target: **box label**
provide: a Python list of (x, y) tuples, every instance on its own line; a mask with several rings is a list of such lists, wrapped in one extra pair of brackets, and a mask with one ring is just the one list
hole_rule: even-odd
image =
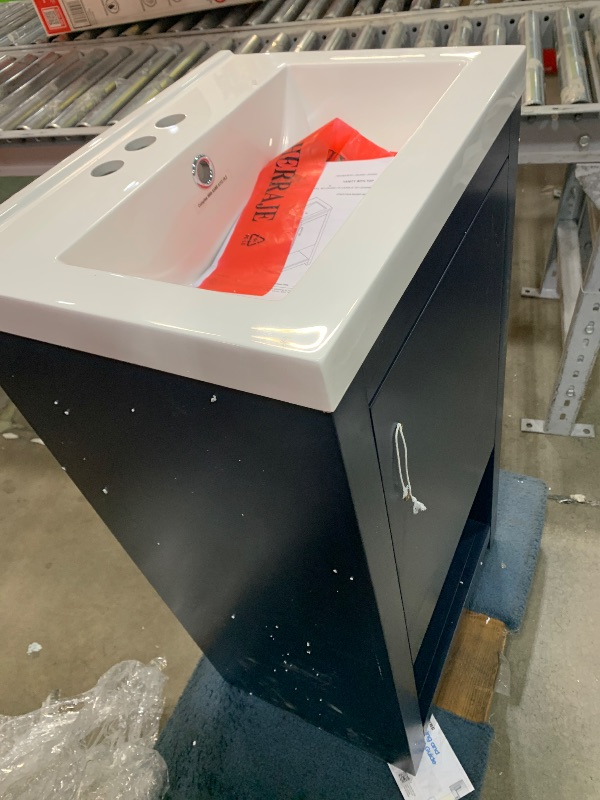
[(47, 34), (53, 35), (97, 27), (106, 27), (205, 10), (216, 7), (254, 2), (254, 0), (33, 0), (34, 5)]
[(411, 775), (389, 764), (392, 774), (405, 800), (459, 800), (472, 792), (474, 788), (453, 750), (434, 717), (432, 715), (425, 732), (425, 750), (416, 776)]
[(34, 0), (34, 5), (47, 34), (52, 35), (69, 32), (71, 29), (68, 23), (58, 0)]

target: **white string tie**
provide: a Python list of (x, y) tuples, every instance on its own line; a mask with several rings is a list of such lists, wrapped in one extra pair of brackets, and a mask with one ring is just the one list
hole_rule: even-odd
[[(402, 485), (403, 495), (403, 500), (410, 500), (413, 505), (413, 514), (417, 514), (422, 511), (427, 511), (426, 506), (422, 503), (412, 494), (412, 490), (408, 467), (408, 461), (407, 446), (401, 422), (396, 424), (394, 437), (399, 476)], [(399, 441), (399, 435), (402, 439), (404, 454), (404, 460), (406, 472), (406, 482), (405, 482), (401, 459)]]

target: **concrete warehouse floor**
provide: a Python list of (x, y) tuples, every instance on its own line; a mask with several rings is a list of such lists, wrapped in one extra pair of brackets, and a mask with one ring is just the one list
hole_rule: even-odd
[[(175, 703), (201, 653), (122, 550), (46, 449), (30, 440), (35, 435), (22, 426), (18, 439), (0, 439), (0, 626), (3, 652), (0, 658), (0, 714), (20, 714), (37, 707), (55, 687), (65, 696), (87, 690), (107, 668), (125, 658), (148, 660), (159, 654), (168, 659), (167, 714)], [(550, 501), (537, 571), (523, 629), (509, 639), (507, 654), (512, 677), (509, 697), (496, 696), (491, 720), (496, 732), (482, 800), (592, 800), (600, 795), (600, 760), (593, 755), (600, 717), (599, 648), (600, 595), (597, 578), (600, 573), (600, 506), (563, 505)], [(521, 434), (519, 424), (521, 416), (543, 417), (549, 400), (561, 347), (559, 303), (521, 299), (520, 286), (536, 284), (545, 259), (557, 202), (551, 190), (561, 185), (562, 171), (555, 167), (520, 170), (502, 460), (504, 468), (544, 478), (556, 495), (582, 494), (600, 501), (600, 441)], [(580, 420), (600, 425), (600, 369), (596, 368)], [(18, 187), (13, 181), (0, 181), (0, 200)], [(27, 656), (27, 645), (36, 640), (44, 649), (36, 656)]]

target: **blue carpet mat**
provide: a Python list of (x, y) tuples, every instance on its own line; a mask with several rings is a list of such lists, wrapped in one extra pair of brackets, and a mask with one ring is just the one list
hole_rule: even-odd
[(545, 517), (547, 493), (547, 486), (543, 481), (518, 474), (502, 471), (500, 477), (498, 500), (498, 522), (495, 537), (491, 547), (487, 553), (477, 585), (468, 605), (471, 610), (503, 621), (511, 631), (517, 631), (521, 626), (537, 560)]
[[(157, 745), (168, 766), (171, 785), (170, 800), (313, 800), (398, 800), (401, 796), (387, 765), (374, 757), (312, 726), (289, 713), (276, 708), (227, 684), (205, 657), (197, 668)], [(434, 709), (436, 718), (474, 785), (482, 786), (493, 730), (489, 725), (471, 723), (441, 709)], [(469, 796), (476, 799), (478, 792)]]
[[(371, 800), (398, 800), (401, 796), (387, 765), (364, 752), (308, 724), (291, 714), (273, 707), (226, 684), (205, 657), (197, 667), (157, 745), (168, 766), (171, 785), (168, 800)], [(536, 562), (544, 519), (546, 486), (535, 479), (503, 472), (500, 481), (498, 529), (495, 542), (487, 554), (480, 580), (470, 604), (472, 609), (503, 620), (512, 629), (518, 628), (522, 619)], [(484, 779), (493, 732), (489, 725), (469, 722), (441, 709), (434, 709), (434, 714), (475, 787), (470, 799), (477, 800)]]

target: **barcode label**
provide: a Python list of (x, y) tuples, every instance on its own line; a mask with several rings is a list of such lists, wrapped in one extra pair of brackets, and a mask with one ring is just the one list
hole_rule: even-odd
[(47, 26), (49, 30), (59, 29), (65, 27), (65, 22), (62, 16), (58, 10), (51, 8), (42, 8), (41, 11), (44, 16)]
[(64, 0), (64, 4), (72, 24), (72, 28), (85, 27), (90, 25), (89, 19), (81, 0)]

